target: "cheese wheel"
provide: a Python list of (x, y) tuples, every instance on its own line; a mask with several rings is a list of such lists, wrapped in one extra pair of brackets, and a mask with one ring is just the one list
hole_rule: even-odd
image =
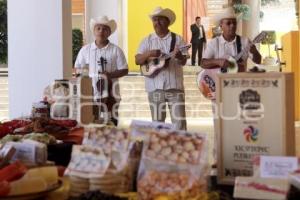
[(21, 195), (25, 194), (41, 192), (47, 189), (47, 185), (46, 181), (42, 178), (37, 178), (23, 178), (16, 181), (11, 182), (11, 189), (9, 195)]
[(41, 167), (29, 169), (25, 175), (24, 178), (34, 178), (39, 177), (44, 179), (48, 186), (50, 186), (56, 184), (58, 181), (58, 172), (57, 167), (53, 166), (47, 166), (45, 167)]

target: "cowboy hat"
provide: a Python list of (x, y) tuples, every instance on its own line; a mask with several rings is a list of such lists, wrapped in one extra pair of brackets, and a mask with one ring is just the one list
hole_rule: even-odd
[(170, 22), (169, 26), (170, 25), (171, 25), (175, 22), (176, 18), (176, 16), (174, 12), (170, 9), (166, 8), (164, 9), (161, 7), (156, 7), (149, 16), (151, 19), (156, 16), (163, 16), (168, 18)]
[(116, 22), (114, 21), (116, 20), (109, 20), (107, 16), (100, 16), (96, 18), (92, 18), (90, 21), (90, 29), (93, 33), (94, 31), (94, 27), (98, 24), (105, 25), (109, 27), (111, 31), (111, 34), (116, 30), (117, 26)]
[(240, 17), (240, 15), (236, 14), (233, 8), (231, 7), (226, 7), (228, 8), (224, 8), (223, 10), (224, 11), (220, 13), (215, 16), (214, 16), (213, 20), (215, 25), (219, 25), (222, 19), (231, 19), (233, 18), (238, 20)]

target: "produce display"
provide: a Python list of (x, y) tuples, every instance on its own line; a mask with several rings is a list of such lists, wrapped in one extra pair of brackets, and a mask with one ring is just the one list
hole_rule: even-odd
[[(66, 170), (62, 167), (59, 174), (57, 166), (45, 166), (55, 164), (48, 156), (48, 150), (59, 145), (68, 145), (67, 141), (57, 141), (65, 137), (72, 130), (73, 135), (78, 129), (77, 122), (73, 120), (58, 120), (46, 118), (34, 118), (24, 120), (14, 120), (0, 124), (0, 197), (9, 197), (13, 195), (25, 195), (50, 192), (52, 188), (63, 188), (64, 197), (68, 196), (72, 200), (92, 200), (96, 199), (107, 200), (196, 200), (207, 200), (232, 199), (232, 195), (218, 191), (208, 192), (208, 183), (209, 169), (207, 141), (207, 135), (202, 133), (193, 133), (162, 128), (151, 128), (135, 129), (136, 136), (132, 135), (133, 128), (129, 130), (116, 128), (111, 126), (93, 126), (81, 127), (81, 132), (76, 136), (82, 136), (79, 143), (69, 143), (69, 157), (64, 166), (68, 166)], [(288, 190), (287, 182), (271, 180), (265, 180), (254, 177), (250, 178), (238, 177), (236, 181), (235, 196), (240, 197), (247, 197), (252, 195), (254, 190), (260, 196), (266, 198), (285, 197)], [(52, 157), (59, 157), (66, 154), (66, 149), (53, 151)], [(260, 175), (258, 166), (259, 162), (256, 157), (254, 161), (254, 174)], [(58, 175), (64, 176), (66, 186), (61, 187), (62, 182)], [(3, 156), (10, 148), (14, 150), (7, 157)]]

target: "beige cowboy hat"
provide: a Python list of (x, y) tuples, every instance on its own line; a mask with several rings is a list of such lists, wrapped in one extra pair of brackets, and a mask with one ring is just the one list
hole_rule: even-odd
[(238, 20), (239, 20), (241, 16), (240, 14), (236, 14), (233, 8), (231, 7), (228, 7), (224, 8), (222, 12), (213, 17), (213, 23), (218, 26), (219, 25), (221, 20), (224, 19), (229, 19), (234, 18)]
[(117, 26), (116, 21), (112, 19), (113, 20), (109, 20), (107, 16), (100, 16), (96, 18), (92, 18), (90, 21), (90, 29), (93, 33), (94, 31), (94, 27), (99, 24), (108, 26), (110, 28), (111, 32), (111, 34), (116, 31)]
[(175, 22), (176, 18), (176, 15), (175, 14), (171, 9), (167, 8), (163, 9), (162, 7), (156, 7), (149, 16), (151, 19), (156, 16), (163, 16), (168, 18), (170, 22), (169, 26), (170, 25), (171, 25)]

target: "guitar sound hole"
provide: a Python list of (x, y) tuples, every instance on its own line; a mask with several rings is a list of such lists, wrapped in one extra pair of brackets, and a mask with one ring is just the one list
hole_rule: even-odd
[(227, 68), (221, 68), (221, 72), (223, 73), (227, 73), (228, 72)]
[(155, 65), (159, 64), (159, 59), (157, 58), (156, 57), (153, 61), (153, 62)]

